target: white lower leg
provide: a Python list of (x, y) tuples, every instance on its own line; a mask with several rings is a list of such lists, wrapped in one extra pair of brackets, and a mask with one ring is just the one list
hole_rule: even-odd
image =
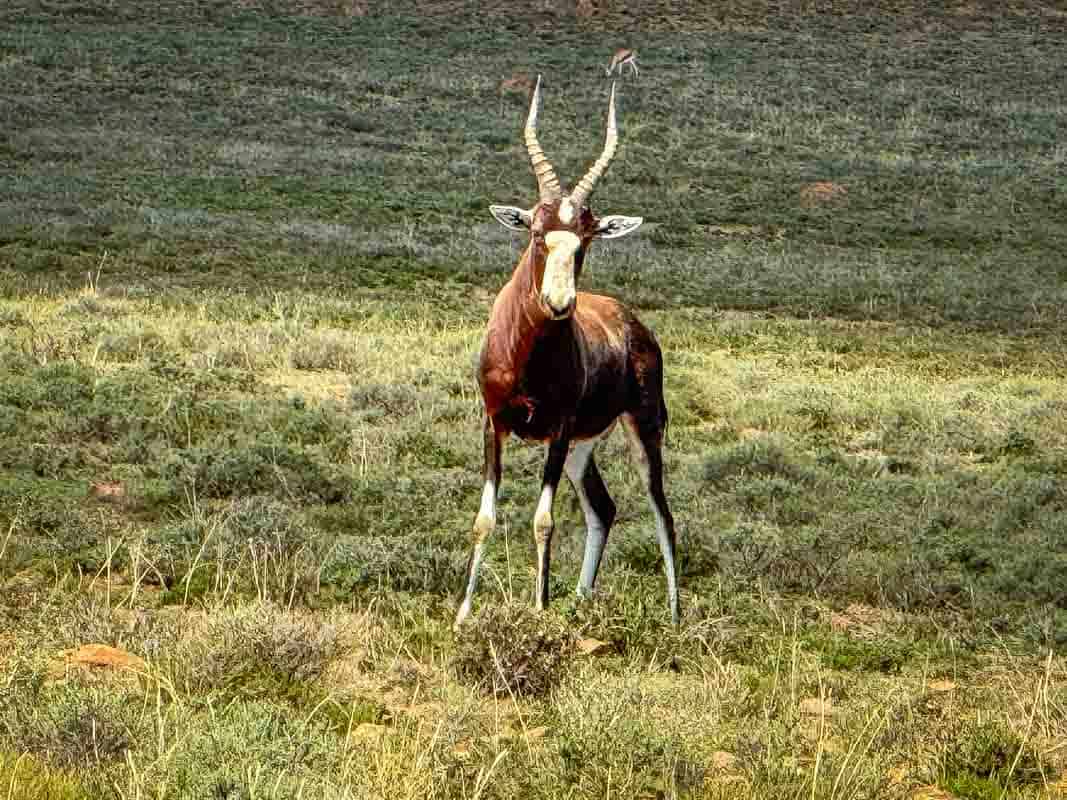
[(653, 499), (652, 502), (653, 508), (656, 520), (657, 537), (664, 563), (667, 584), (669, 605), (672, 615), (672, 620), (676, 625), (678, 622), (678, 590), (673, 551), (671, 544), (670, 531), (665, 518)]
[(671, 529), (665, 515), (665, 508), (661, 508), (652, 491), (652, 477), (648, 454), (632, 419), (628, 419), (625, 427), (629, 436), (640, 473), (655, 517), (657, 537), (663, 559), (668, 592), (668, 601), (672, 616), (672, 621), (676, 626), (679, 622), (679, 604), (677, 580), (673, 549), (671, 545)]
[(458, 628), (469, 614), (472, 608), (472, 600), (477, 581), (477, 575), (484, 553), (484, 543), (476, 543), (473, 548), (472, 553), (467, 586), (464, 598), (459, 608), (453, 627)]
[(543, 610), (548, 578), (548, 568), (549, 552), (554, 524), (552, 513), (554, 497), (554, 487), (544, 485), (534, 517), (534, 534), (537, 547), (538, 565), (535, 603), (537, 610)]
[(578, 596), (585, 598), (592, 595), (599, 565), (606, 541), (606, 529), (599, 519), (591, 510), (586, 513), (587, 529), (583, 561), (577, 589)]
[(454, 626), (458, 627), (471, 611), (473, 595), (476, 587), (478, 573), (484, 554), (485, 542), (495, 527), (496, 515), (496, 487), (493, 481), (489, 480), (484, 484), (481, 505), (474, 524), (472, 552), (468, 572), (468, 580), (464, 597), (457, 614)]
[(592, 593), (598, 566), (606, 539), (606, 528), (593, 509), (582, 483), (593, 452), (600, 439), (593, 439), (576, 443), (565, 462), (564, 469), (578, 497), (586, 521), (587, 531), (582, 567), (576, 591), (579, 597), (589, 597)]
[(480, 508), (475, 523), (475, 534), (488, 536), (495, 525), (496, 517), (496, 487), (493, 481), (488, 480), (484, 483)]

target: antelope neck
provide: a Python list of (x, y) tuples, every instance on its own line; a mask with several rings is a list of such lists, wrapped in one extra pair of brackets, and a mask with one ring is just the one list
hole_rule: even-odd
[(482, 367), (491, 365), (486, 376), (498, 391), (507, 392), (514, 388), (514, 381), (521, 376), (538, 340), (557, 326), (572, 324), (572, 319), (553, 320), (542, 306), (538, 284), (533, 250), (535, 245), (531, 242), (521, 259), (511, 279), (500, 292), (492, 310)]

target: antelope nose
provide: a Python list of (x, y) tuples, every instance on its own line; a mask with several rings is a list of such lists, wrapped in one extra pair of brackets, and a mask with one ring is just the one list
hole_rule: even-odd
[(559, 305), (560, 301), (559, 299), (544, 297), (544, 302), (547, 309), (554, 319), (563, 319), (570, 316), (573, 312), (576, 305), (576, 297), (572, 295), (562, 301), (562, 305)]

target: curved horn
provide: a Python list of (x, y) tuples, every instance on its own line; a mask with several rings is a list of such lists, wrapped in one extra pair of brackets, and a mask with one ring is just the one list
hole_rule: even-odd
[(545, 156), (537, 138), (536, 130), (541, 98), (540, 92), (541, 76), (538, 75), (524, 132), (524, 139), (538, 184), (541, 202), (557, 199), (561, 196), (561, 191), (559, 181), (551, 164)]
[(613, 80), (610, 97), (608, 113), (607, 132), (604, 150), (601, 155), (579, 182), (571, 194), (570, 199), (576, 209), (581, 209), (593, 190), (597, 182), (611, 161), (617, 149), (618, 139), (615, 105), (615, 93), (616, 85)]

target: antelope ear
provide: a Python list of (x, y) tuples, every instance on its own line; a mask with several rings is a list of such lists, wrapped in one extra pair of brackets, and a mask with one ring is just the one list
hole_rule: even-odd
[(506, 227), (513, 230), (524, 231), (529, 229), (532, 219), (532, 215), (530, 211), (510, 206), (494, 205), (490, 205), (489, 209), (496, 220)]
[(618, 238), (629, 234), (636, 230), (643, 222), (643, 218), (617, 215), (609, 215), (599, 220), (595, 236), (602, 239)]

